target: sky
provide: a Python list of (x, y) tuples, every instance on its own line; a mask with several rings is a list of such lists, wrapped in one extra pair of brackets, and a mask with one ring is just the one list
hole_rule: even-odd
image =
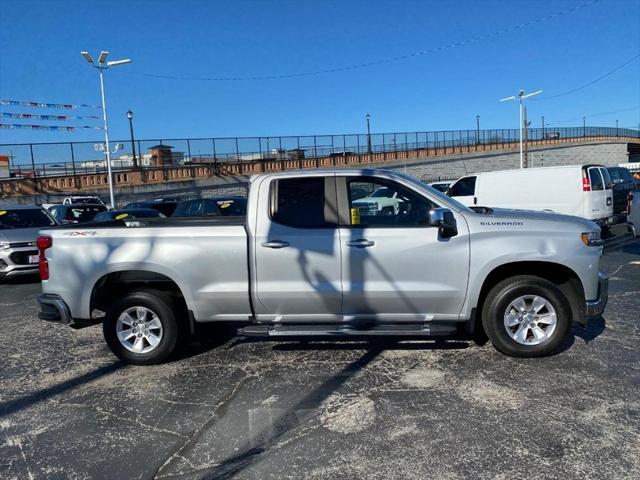
[[(477, 114), (482, 128), (517, 128), (518, 119), (517, 103), (497, 101), (523, 90), (544, 92), (527, 103), (532, 126), (540, 126), (542, 115), (550, 126), (582, 125), (584, 115), (587, 125), (639, 127), (640, 115), (640, 0), (512, 0), (460, 1), (238, 0), (234, 1), (174, 0), (57, 0), (0, 0), (0, 99), (54, 103), (100, 104), (99, 74), (78, 53), (87, 49), (95, 58), (100, 50), (109, 50), (111, 59), (131, 58), (133, 63), (109, 69), (105, 76), (110, 135), (115, 139), (129, 139), (128, 109), (133, 110), (135, 134), (137, 139), (365, 133), (365, 114), (370, 112), (372, 132), (475, 129)], [(101, 138), (101, 130), (62, 132), (0, 129), (0, 143), (91, 141)], [(99, 109), (66, 111), (0, 106), (0, 112), (85, 115), (101, 114)], [(100, 126), (100, 121), (40, 122), (34, 123)], [(605, 75), (635, 56), (635, 60), (589, 86), (562, 96)], [(28, 121), (0, 118), (0, 123), (24, 123)], [(150, 75), (197, 78), (158, 78)], [(286, 76), (251, 80), (246, 78)]]

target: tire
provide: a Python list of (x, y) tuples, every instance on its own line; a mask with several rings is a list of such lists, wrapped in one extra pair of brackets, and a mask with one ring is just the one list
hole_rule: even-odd
[[(539, 277), (525, 275), (511, 277), (500, 282), (489, 291), (482, 309), (482, 323), (486, 334), (496, 349), (505, 354), (514, 357), (540, 357), (550, 355), (558, 349), (569, 332), (571, 325), (570, 303), (564, 294), (552, 283)], [(538, 313), (532, 313), (537, 309)], [(551, 323), (555, 318), (555, 324)], [(544, 301), (545, 305), (540, 307)]]
[(133, 292), (116, 301), (107, 311), (103, 325), (103, 332), (106, 343), (114, 354), (123, 361), (137, 365), (149, 365), (161, 363), (169, 357), (175, 349), (178, 339), (178, 326), (176, 318), (175, 302), (167, 295), (161, 292), (152, 290), (142, 290)]
[(384, 216), (390, 216), (394, 215), (394, 211), (393, 207), (386, 207), (381, 210), (381, 214)]

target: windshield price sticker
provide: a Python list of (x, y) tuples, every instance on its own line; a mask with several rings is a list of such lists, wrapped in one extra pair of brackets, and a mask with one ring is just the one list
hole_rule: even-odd
[(0, 210), (0, 216), (2, 216), (8, 213), (7, 212), (6, 210), (5, 210)]
[(117, 220), (121, 220), (126, 218), (130, 215), (127, 213), (123, 213), (118, 215), (114, 218)]

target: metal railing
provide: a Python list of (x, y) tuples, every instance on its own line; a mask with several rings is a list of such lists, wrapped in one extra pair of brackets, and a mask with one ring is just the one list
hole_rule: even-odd
[[(519, 133), (517, 129), (495, 129), (491, 130), (464, 130), (417, 132), (296, 136), (169, 139), (135, 140), (136, 158), (132, 157), (132, 143), (126, 140), (113, 141), (112, 146), (120, 142), (125, 148), (111, 157), (113, 172), (151, 169), (161, 167), (193, 166), (277, 160), (293, 160), (408, 151), (422, 151), (427, 155), (445, 153), (449, 149), (454, 150), (482, 146), (492, 150), (511, 146), (518, 141)], [(106, 171), (106, 161), (102, 152), (95, 150), (95, 145), (103, 142), (93, 142), (69, 142), (14, 144), (0, 144), (0, 156), (9, 156), (9, 165), (0, 164), (0, 179), (13, 178), (40, 178), (101, 173)], [(532, 146), (556, 142), (624, 138), (640, 139), (640, 130), (610, 127), (569, 127), (565, 128), (531, 128), (527, 130), (528, 145)]]

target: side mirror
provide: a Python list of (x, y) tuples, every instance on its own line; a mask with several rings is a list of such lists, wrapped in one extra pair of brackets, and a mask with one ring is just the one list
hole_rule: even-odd
[(429, 224), (432, 226), (437, 226), (439, 229), (439, 235), (443, 238), (450, 238), (457, 235), (458, 233), (456, 221), (452, 211), (447, 208), (437, 208), (429, 211)]

